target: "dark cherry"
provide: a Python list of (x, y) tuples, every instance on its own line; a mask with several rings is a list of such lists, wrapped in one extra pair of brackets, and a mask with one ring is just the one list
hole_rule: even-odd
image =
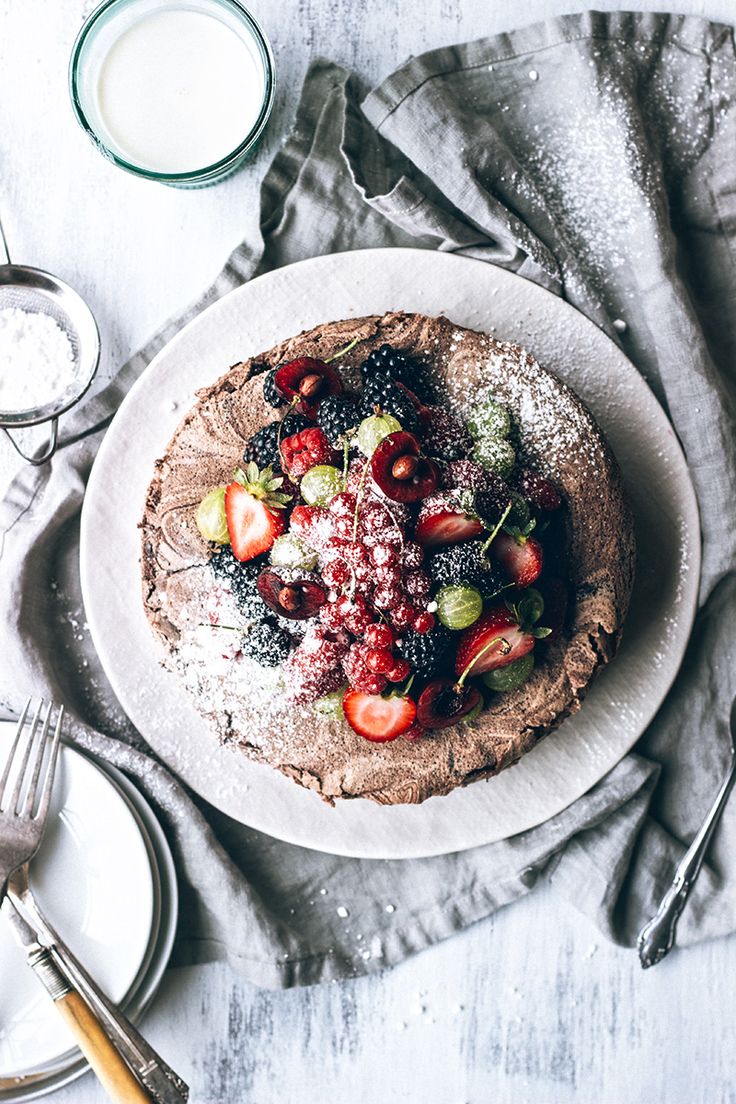
[(291, 619), (306, 619), (315, 615), (326, 600), (326, 591), (319, 583), (308, 579), (302, 579), (286, 582), (274, 570), (266, 569), (259, 575), (256, 584), (259, 595), (270, 608), (282, 616)]
[(320, 401), (329, 395), (341, 394), (344, 388), (340, 377), (334, 368), (320, 360), (308, 357), (301, 357), (280, 366), (275, 373), (274, 381), (277, 391), (285, 398), (295, 404), (295, 409), (309, 418), (314, 418)]
[(371, 473), (377, 485), (390, 500), (403, 503), (415, 502), (427, 497), (435, 491), (439, 483), (440, 473), (436, 463), (423, 455), (418, 439), (411, 433), (400, 431), (387, 435), (375, 450), (371, 462)]
[(417, 722), (426, 729), (442, 729), (454, 725), (475, 708), (481, 700), (481, 694), (474, 685), (460, 685), (454, 680), (449, 678), (440, 678), (429, 683), (421, 693), (417, 703)]

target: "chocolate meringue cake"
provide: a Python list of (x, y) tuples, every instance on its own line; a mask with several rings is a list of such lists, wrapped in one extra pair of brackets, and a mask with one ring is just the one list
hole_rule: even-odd
[(519, 346), (435, 317), (397, 313), (326, 323), (233, 366), (199, 394), (152, 473), (141, 526), (143, 602), (165, 666), (176, 673), (219, 739), (239, 753), (270, 765), (331, 803), (340, 798), (367, 798), (383, 804), (418, 802), (493, 774), (512, 764), (579, 707), (593, 676), (615, 655), (630, 600), (634, 567), (633, 523), (616, 461), (593, 417), (570, 389)]

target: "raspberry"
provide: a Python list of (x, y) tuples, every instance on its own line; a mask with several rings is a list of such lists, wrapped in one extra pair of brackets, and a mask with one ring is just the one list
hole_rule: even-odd
[(344, 680), (342, 662), (350, 647), (349, 638), (344, 631), (330, 632), (324, 625), (312, 624), (309, 628), (299, 646), (292, 652), (283, 665), (287, 694), (292, 701), (301, 704), (315, 700), (340, 688)]
[(422, 601), (428, 597), (431, 587), (432, 581), (428, 573), (423, 570), (417, 570), (407, 574), (404, 579), (404, 586), (408, 595), (414, 599)]
[(384, 623), (376, 623), (369, 626), (365, 633), (365, 643), (373, 648), (390, 649), (394, 642), (394, 634), (391, 628)]
[(345, 607), (344, 622), (346, 627), (356, 636), (361, 636), (367, 627), (375, 618), (366, 600), (361, 594), (357, 594), (352, 602), (348, 599), (343, 599), (346, 603)]
[(473, 445), (473, 440), (462, 422), (443, 407), (431, 406), (423, 408), (420, 418), (422, 424), (424, 444), (429, 454), (447, 461), (456, 461), (466, 455)]
[(418, 569), (422, 564), (424, 557), (424, 553), (422, 548), (417, 542), (409, 541), (404, 544), (402, 559), (403, 565), (409, 572)]
[(390, 619), (395, 628), (401, 630), (409, 626), (412, 622), (416, 614), (414, 609), (408, 602), (400, 602), (390, 609)]
[(310, 427), (282, 440), (281, 445), (281, 453), (285, 467), (292, 477), (299, 478), (315, 465), (328, 463), (334, 457), (333, 449), (323, 431), (317, 427)]
[(400, 566), (394, 563), (379, 567), (375, 569), (375, 575), (376, 581), (380, 584), (394, 589), (398, 587), (401, 582), (402, 575)]
[(373, 602), (378, 609), (389, 610), (397, 604), (401, 602), (401, 592), (395, 588), (380, 583), (373, 592)]

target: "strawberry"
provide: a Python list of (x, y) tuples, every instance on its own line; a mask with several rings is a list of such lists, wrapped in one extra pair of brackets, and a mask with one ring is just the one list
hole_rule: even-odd
[(472, 516), (463, 509), (462, 495), (447, 493), (433, 496), (426, 499), (421, 508), (415, 531), (415, 538), (424, 548), (455, 543), (479, 536), (485, 528), (478, 518)]
[(514, 614), (504, 605), (491, 608), (460, 636), (455, 662), (455, 673), (462, 677), (466, 672), (472, 677), (493, 669), (505, 666), (524, 656), (533, 649), (535, 641), (534, 633), (523, 631)]
[(357, 733), (372, 742), (388, 742), (408, 731), (416, 720), (416, 705), (412, 698), (405, 696), (382, 696), (351, 689), (345, 692), (343, 699), (343, 710), (346, 720)]
[(533, 537), (515, 537), (505, 532), (500, 532), (491, 545), (491, 552), (500, 563), (510, 580), (518, 587), (525, 588), (532, 584), (539, 576), (542, 570), (543, 558), (542, 545)]
[(311, 468), (317, 465), (331, 463), (335, 455), (334, 451), (322, 429), (315, 427), (310, 427), (283, 440), (281, 444), (281, 452), (285, 467), (291, 476), (295, 478), (300, 478)]
[(277, 537), (283, 533), (286, 527), (285, 508), (290, 496), (279, 490), (283, 483), (282, 477), (274, 475), (270, 466), (260, 471), (255, 463), (249, 463), (245, 470), (237, 469), (233, 481), (226, 487), (224, 500), (226, 521), (232, 552), (236, 559), (242, 562), (253, 559), (272, 547)]

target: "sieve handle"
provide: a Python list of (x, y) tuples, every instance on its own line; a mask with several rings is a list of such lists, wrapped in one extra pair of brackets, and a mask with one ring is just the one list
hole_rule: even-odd
[(11, 260), (4, 229), (1, 218), (0, 221), (0, 246), (5, 259), (0, 263), (11, 264)]
[(34, 466), (40, 466), (49, 461), (55, 453), (57, 447), (58, 429), (58, 419), (54, 417), (51, 421), (51, 435), (47, 446), (41, 457), (31, 457), (26, 455), (22, 450), (6, 427), (2, 427), (6, 435), (18, 454), (28, 463)]

